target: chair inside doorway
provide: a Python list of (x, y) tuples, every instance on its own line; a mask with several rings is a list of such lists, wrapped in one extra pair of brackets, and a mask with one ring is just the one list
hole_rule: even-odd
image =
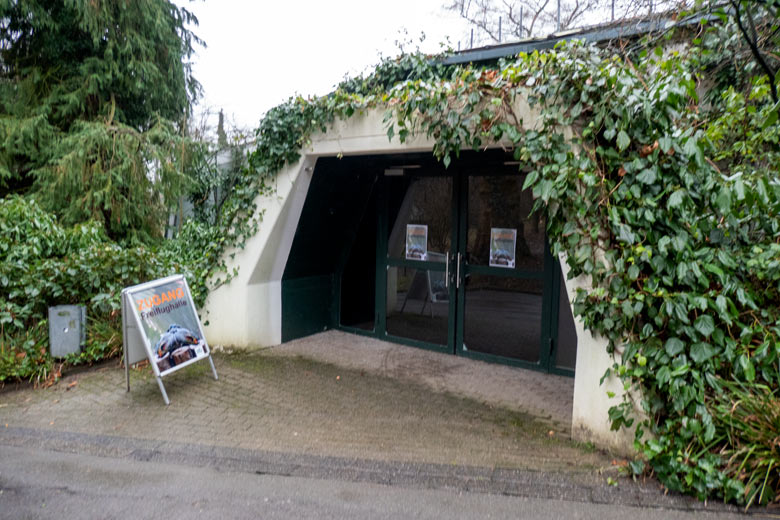
[[(444, 272), (427, 270), (423, 271), (419, 270), (415, 270), (409, 288), (406, 293), (400, 309), (402, 314), (409, 300), (417, 300), (422, 299), (422, 304), (420, 308), (420, 316), (424, 313), (426, 306), (429, 308), (431, 319), (435, 316), (434, 307), (443, 307), (444, 311), (437, 311), (446, 315), (448, 311), (449, 297), (449, 290), (446, 283), (446, 276)], [(432, 261), (444, 263), (446, 260), (446, 254), (433, 252), (428, 251), (428, 258)], [(443, 304), (445, 305), (439, 306), (433, 304)]]

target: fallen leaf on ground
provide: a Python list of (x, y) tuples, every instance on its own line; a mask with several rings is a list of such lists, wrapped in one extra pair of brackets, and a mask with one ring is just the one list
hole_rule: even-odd
[(77, 382), (79, 381), (75, 380), (73, 381), (67, 385), (67, 388), (68, 390), (74, 387), (79, 383)]

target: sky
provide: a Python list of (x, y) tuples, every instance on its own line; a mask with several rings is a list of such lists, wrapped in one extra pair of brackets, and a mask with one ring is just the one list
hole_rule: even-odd
[[(248, 129), (254, 129), (265, 112), (294, 95), (324, 95), (346, 76), (353, 76), (378, 63), (381, 56), (394, 56), (400, 53), (396, 41), (415, 42), (404, 45), (406, 52), (418, 47), (425, 52), (437, 52), (448, 36), (452, 47), (457, 49), (459, 39), (464, 43), (469, 30), (457, 15), (441, 9), (446, 0), (399, 0), (380, 2), (373, 0), (341, 0), (319, 1), (285, 0), (274, 2), (251, 0), (173, 0), (195, 14), (200, 23), (192, 31), (206, 42), (207, 48), (198, 48), (194, 61), (194, 75), (201, 82), (204, 92), (195, 113), (202, 113), (207, 109), (215, 113), (222, 109), (228, 120)], [(423, 32), (426, 40), (418, 43)]]

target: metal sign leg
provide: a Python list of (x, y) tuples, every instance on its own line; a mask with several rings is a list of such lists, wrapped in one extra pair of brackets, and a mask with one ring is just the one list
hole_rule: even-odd
[(123, 336), (123, 351), (126, 380), (126, 391), (130, 392), (130, 379), (128, 345), (128, 329), (126, 321), (127, 316), (126, 309), (126, 296), (123, 292), (121, 296), (122, 322)]
[(130, 374), (127, 353), (126, 348), (124, 354), (124, 358), (125, 369), (126, 381), (126, 391), (130, 393)]
[(167, 393), (163, 384), (161, 376), (156, 376), (156, 379), (163, 398), (166, 405), (169, 405), (170, 403)]
[(208, 358), (212, 371), (213, 375), (215, 380), (218, 380), (218, 376), (215, 367), (211, 354), (209, 354)]

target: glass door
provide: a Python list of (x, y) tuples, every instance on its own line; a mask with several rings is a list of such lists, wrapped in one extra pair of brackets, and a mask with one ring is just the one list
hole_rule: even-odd
[(525, 176), (516, 171), (506, 174), (476, 175), (465, 176), (461, 179), (458, 247), (456, 255), (457, 325), (456, 337), (457, 353), (485, 359), (503, 360), (522, 365), (547, 367), (550, 350), (544, 345), (550, 345), (549, 320), (551, 289), (549, 281), (553, 262), (546, 245), (545, 224), (540, 214), (530, 215), (533, 202), (530, 190), (521, 190)]
[(539, 213), (531, 215), (533, 201), (531, 191), (521, 189), (526, 176), (515, 169), (498, 166), (492, 169), (466, 169), (426, 174), (424, 170), (387, 170), (380, 182), (376, 236), (375, 334), (379, 337), (405, 344), (492, 361), (502, 362), (566, 374), (573, 372), (576, 349), (576, 333), (560, 271), (548, 248), (543, 217)]
[(384, 177), (387, 210), (386, 227), (382, 232), (386, 237), (386, 254), (384, 331), (389, 338), (417, 346), (452, 352), (454, 343), (454, 303), (456, 294), (451, 282), (454, 278), (450, 273), (457, 234), (455, 183), (452, 175), (437, 175), (411, 174), (407, 171), (402, 175)]

